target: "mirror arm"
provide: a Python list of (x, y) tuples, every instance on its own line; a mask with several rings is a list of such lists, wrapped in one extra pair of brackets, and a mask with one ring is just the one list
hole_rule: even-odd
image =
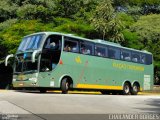
[(12, 54), (8, 55), (5, 59), (5, 66), (9, 65), (8, 64), (8, 59), (12, 57), (15, 57), (13, 56), (15, 55)]
[(37, 50), (33, 52), (32, 57), (32, 63), (34, 63), (35, 62), (35, 58), (37, 54), (41, 52), (40, 50)]

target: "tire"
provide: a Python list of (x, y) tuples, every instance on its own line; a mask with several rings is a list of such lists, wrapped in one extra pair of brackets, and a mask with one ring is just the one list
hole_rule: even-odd
[(123, 95), (129, 95), (131, 91), (131, 87), (130, 87), (129, 83), (125, 83), (123, 87), (123, 92), (122, 90)]
[(62, 81), (61, 86), (62, 94), (67, 94), (69, 89), (69, 85), (70, 86), (68, 81), (67, 78), (64, 78)]
[(133, 95), (137, 95), (139, 91), (139, 87), (140, 88), (138, 84), (134, 83), (132, 88), (131, 91), (132, 96)]
[(46, 93), (47, 91), (48, 90), (42, 89), (40, 89), (40, 93)]

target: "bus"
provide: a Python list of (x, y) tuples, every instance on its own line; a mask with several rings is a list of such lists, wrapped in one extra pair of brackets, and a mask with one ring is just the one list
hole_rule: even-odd
[(120, 92), (126, 95), (136, 95), (139, 91), (146, 90), (152, 90), (153, 86), (153, 58), (151, 52), (137, 50), (121, 46), (120, 44), (113, 43), (98, 39), (94, 40), (84, 38), (72, 35), (73, 34), (66, 34), (55, 32), (39, 32), (24, 37), (18, 48), (18, 49), (15, 55), (12, 54), (7, 56), (5, 60), (5, 64), (7, 65), (10, 58), (12, 57), (14, 58), (13, 73), (13, 87), (17, 89), (36, 89), (43, 93), (44, 93), (48, 90), (61, 90), (63, 94), (67, 94), (69, 90), (94, 90), (99, 91), (103, 94), (107, 94), (116, 92)]

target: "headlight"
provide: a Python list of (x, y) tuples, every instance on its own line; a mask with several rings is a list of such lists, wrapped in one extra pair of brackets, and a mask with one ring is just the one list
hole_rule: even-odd
[(37, 82), (37, 78), (29, 78), (29, 80), (36, 82)]

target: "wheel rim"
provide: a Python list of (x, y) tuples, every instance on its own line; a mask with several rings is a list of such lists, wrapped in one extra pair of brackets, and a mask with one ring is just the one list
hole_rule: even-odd
[(136, 85), (133, 87), (133, 91), (138, 92), (138, 87)]
[(69, 88), (69, 84), (70, 83), (66, 82), (66, 90), (70, 89)]
[(129, 92), (129, 86), (127, 84), (124, 89), (125, 93), (128, 94)]

